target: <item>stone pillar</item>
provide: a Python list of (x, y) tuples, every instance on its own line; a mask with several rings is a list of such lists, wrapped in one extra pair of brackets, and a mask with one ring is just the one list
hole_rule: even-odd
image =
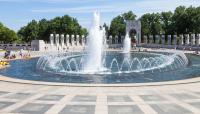
[(83, 34), (81, 37), (81, 42), (82, 46), (85, 46), (85, 36)]
[(114, 39), (114, 44), (117, 44), (118, 43), (117, 39), (118, 41), (118, 36), (116, 35)]
[(117, 44), (121, 43), (120, 42), (120, 37), (117, 37)]
[(155, 38), (155, 44), (159, 44), (160, 40), (160, 36), (158, 35), (156, 35)]
[(60, 40), (62, 48), (64, 45), (64, 38), (65, 40), (64, 34), (61, 34)]
[(173, 35), (173, 44), (176, 45), (177, 45), (177, 35)]
[(67, 34), (65, 38), (65, 44), (66, 46), (70, 46), (69, 38), (70, 38), (68, 34)]
[(160, 36), (162, 37), (162, 45), (165, 45), (165, 35)]
[(153, 35), (150, 35), (149, 38), (149, 43), (152, 44), (153, 44)]
[(188, 45), (190, 44), (189, 38), (189, 34), (185, 34), (185, 44)]
[(109, 36), (109, 44), (112, 44), (112, 36)]
[(74, 39), (75, 41), (74, 35), (71, 35), (71, 45), (74, 46), (75, 44)]
[(56, 34), (55, 38), (55, 42), (56, 46), (59, 46), (59, 34)]
[(181, 33), (180, 38), (179, 42), (181, 43), (178, 44), (183, 45), (184, 45), (184, 38), (182, 34)]
[(53, 46), (54, 44), (54, 34), (50, 34), (50, 45)]
[(200, 34), (197, 34), (196, 39), (196, 45), (199, 46), (200, 44)]
[(76, 46), (77, 38), (76, 40), (76, 35), (74, 35), (74, 46)]
[(126, 37), (122, 36), (121, 37), (121, 44), (123, 44), (124, 38)]
[(80, 44), (80, 36), (78, 35), (76, 35), (76, 45), (79, 46)]
[(191, 34), (191, 45), (194, 46), (196, 45), (195, 40), (195, 34)]
[(148, 42), (147, 36), (145, 34), (144, 36), (144, 44), (147, 44)]
[(171, 35), (168, 35), (168, 45), (171, 45)]

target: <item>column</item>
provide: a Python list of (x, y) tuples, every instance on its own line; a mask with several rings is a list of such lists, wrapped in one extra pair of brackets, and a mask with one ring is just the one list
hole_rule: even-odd
[(198, 47), (200, 44), (200, 34), (197, 34), (196, 41), (197, 39), (196, 44)]
[(180, 45), (184, 45), (184, 38), (182, 34), (180, 36)]
[(65, 44), (66, 46), (70, 46), (69, 37), (68, 33), (65, 38)]
[(65, 40), (64, 34), (61, 34), (60, 40), (62, 48), (64, 45), (64, 38)]
[(67, 34), (65, 38), (65, 45), (68, 46), (69, 46), (69, 35)]
[(111, 46), (112, 42), (112, 36), (109, 36), (109, 43)]
[(122, 36), (121, 37), (121, 44), (123, 44), (124, 38), (126, 37)]
[(150, 35), (149, 38), (149, 43), (152, 44), (153, 44), (153, 35)]
[(162, 37), (162, 45), (165, 45), (165, 35), (160, 36)]
[(118, 36), (115, 36), (114, 41), (116, 45), (117, 43)]
[(80, 36), (78, 35), (76, 35), (76, 45), (79, 46), (80, 44)]
[(160, 40), (160, 39), (159, 35), (156, 35), (155, 38), (155, 43), (158, 44), (159, 44)]
[(56, 34), (55, 41), (56, 46), (59, 46), (59, 34)]
[(195, 34), (192, 34), (191, 37), (191, 45), (194, 46), (196, 45), (195, 40)]
[(171, 35), (168, 35), (168, 45), (171, 45)]
[(148, 40), (147, 41), (147, 37), (148, 36), (144, 35), (144, 44), (145, 44), (149, 43), (147, 42)]
[(81, 37), (81, 42), (82, 46), (85, 46), (85, 36), (83, 34)]
[(177, 43), (177, 35), (173, 35), (173, 44), (176, 45)]
[(54, 44), (54, 34), (50, 34), (50, 45), (53, 46)]
[(189, 45), (190, 43), (189, 38), (189, 34), (185, 34), (185, 45)]
[(71, 45), (74, 46), (75, 44), (74, 40), (75, 41), (74, 35), (71, 35)]

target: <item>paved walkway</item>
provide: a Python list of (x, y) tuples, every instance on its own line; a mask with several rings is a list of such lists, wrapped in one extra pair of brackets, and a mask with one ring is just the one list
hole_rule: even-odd
[(17, 113), (34, 114), (200, 114), (200, 83), (196, 83), (179, 85), (155, 86), (139, 87), (80, 87), (58, 86), (36, 85), (26, 84), (22, 84), (6, 82), (0, 81), (0, 113), (3, 114)]

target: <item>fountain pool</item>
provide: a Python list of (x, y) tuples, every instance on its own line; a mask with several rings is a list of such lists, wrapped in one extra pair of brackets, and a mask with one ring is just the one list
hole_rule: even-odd
[[(182, 61), (177, 59), (182, 59), (179, 54), (176, 58), (173, 53), (152, 53), (154, 52), (149, 53), (137, 52), (130, 53), (130, 58), (135, 59), (133, 58), (138, 58), (141, 62), (145, 58), (148, 60), (152, 60), (152, 69), (147, 67), (151, 65), (149, 63), (145, 66), (143, 63), (143, 70), (136, 70), (142, 67), (138, 64), (140, 63), (135, 62), (131, 70), (128, 63), (124, 62), (124, 54), (120, 52), (107, 52), (106, 61), (106, 66), (109, 70), (101, 72), (94, 74), (81, 73), (73, 72), (77, 70), (73, 60), (77, 60), (77, 63), (81, 58), (83, 53), (75, 53), (71, 54), (67, 53), (52, 55), (48, 55), (50, 61), (55, 61), (51, 64), (46, 63), (46, 67), (41, 68), (35, 66), (39, 65), (38, 60), (42, 58), (34, 58), (29, 60), (14, 60), (10, 62), (11, 66), (5, 69), (0, 70), (0, 74), (6, 76), (21, 79), (52, 82), (71, 83), (82, 83), (105, 84), (113, 84), (118, 83), (122, 84), (127, 83), (137, 83), (158, 82), (169, 81), (185, 79), (192, 78), (200, 76), (200, 57), (189, 54), (186, 55), (189, 61), (187, 65)], [(59, 65), (61, 60), (64, 64), (66, 59), (71, 60), (72, 72), (69, 68)], [(158, 57), (160, 57), (166, 62), (163, 66), (160, 60), (160, 64), (153, 64), (153, 63), (158, 59)], [(165, 56), (166, 58), (171, 57), (174, 56), (173, 60), (172, 60), (165, 61)], [(59, 59), (59, 61), (55, 62), (57, 57), (62, 58), (64, 59)], [(119, 64), (117, 67), (116, 60)], [(153, 58), (157, 58), (156, 60), (151, 59)], [(121, 69), (123, 71), (117, 71)], [(66, 56), (69, 57), (70, 58), (66, 58)], [(111, 68), (111, 63), (113, 64)]]

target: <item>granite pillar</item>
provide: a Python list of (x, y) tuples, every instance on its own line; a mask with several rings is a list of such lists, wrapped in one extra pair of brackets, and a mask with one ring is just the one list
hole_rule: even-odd
[(168, 45), (171, 45), (171, 35), (168, 35)]

